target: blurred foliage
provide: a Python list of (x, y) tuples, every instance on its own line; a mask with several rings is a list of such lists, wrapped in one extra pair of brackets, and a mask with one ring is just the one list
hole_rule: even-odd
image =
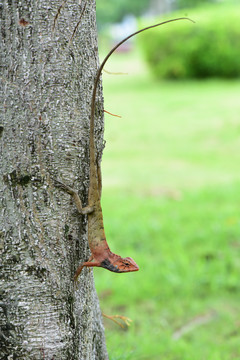
[[(99, 1), (96, 1), (97, 13), (97, 21), (100, 28), (106, 25), (122, 21), (125, 15), (131, 14), (137, 16), (143, 15), (142, 14), (151, 8), (153, 12), (156, 6), (157, 9), (157, 2), (161, 0), (130, 0), (132, 1), (124, 0), (116, 0), (114, 1), (103, 0)], [(192, 8), (210, 3), (219, 3), (219, 0), (176, 0), (172, 2), (172, 8), (175, 9)], [(236, 3), (240, 0), (221, 0), (225, 3)], [(162, 0), (164, 4), (164, 1), (168, 4), (168, 0)]]
[[(116, 0), (111, 2), (107, 0), (96, 1), (97, 13), (97, 20), (100, 28), (110, 23), (114, 23), (119, 22), (128, 14), (132, 14), (136, 16), (142, 15), (144, 12), (150, 8), (154, 11), (155, 6), (154, 4), (155, 2), (157, 6), (157, 1), (143, 0), (130, 0), (132, 1), (124, 0)], [(172, 4), (173, 8), (176, 9), (189, 8), (194, 7), (208, 3), (215, 3), (219, 0), (175, 0)]]
[(175, 0), (174, 5), (176, 6), (174, 7), (179, 9), (184, 8), (189, 8), (194, 7), (208, 3), (214, 3), (217, 1), (215, 0)]
[(157, 81), (149, 76), (138, 52), (115, 53), (106, 67), (110, 71), (127, 72), (128, 76), (114, 76), (103, 72), (105, 109), (123, 116), (119, 119), (105, 115), (105, 137), (107, 141), (102, 164), (103, 176), (103, 192), (102, 203), (104, 215), (106, 236), (111, 250), (122, 256), (132, 256), (140, 267), (140, 272), (117, 275), (99, 268), (94, 269), (95, 281), (100, 299), (102, 311), (110, 315), (117, 314), (129, 317), (133, 320), (132, 325), (124, 330), (108, 319), (104, 321), (110, 360), (240, 360), (240, 278), (240, 214), (239, 210), (240, 198), (240, 142), (239, 103), (240, 81), (213, 79), (206, 81)]
[[(152, 71), (157, 78), (170, 78), (174, 79), (189, 78), (198, 78), (215, 77), (232, 78), (240, 76), (240, 51), (239, 42), (240, 34), (239, 19), (240, 5), (235, 6), (221, 4), (217, 6), (211, 5), (200, 9), (188, 10), (188, 14), (196, 23), (194, 25), (186, 21), (177, 22), (162, 27), (158, 30), (152, 31), (150, 35), (146, 32), (140, 38), (140, 42), (147, 61)], [(182, 12), (173, 14), (171, 17), (183, 16)]]
[(143, 13), (143, 11), (147, 8), (149, 4), (149, 0), (116, 0), (114, 1), (102, 0), (96, 2), (97, 10), (97, 20), (100, 27), (109, 23), (113, 23), (121, 21), (125, 15), (129, 14), (133, 14), (137, 16)]

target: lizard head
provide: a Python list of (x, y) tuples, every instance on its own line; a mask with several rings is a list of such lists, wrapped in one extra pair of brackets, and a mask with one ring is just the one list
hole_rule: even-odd
[(113, 272), (121, 273), (125, 272), (129, 272), (138, 271), (139, 269), (138, 265), (136, 263), (133, 259), (129, 257), (123, 258), (118, 255), (114, 254), (113, 253), (111, 258), (110, 256), (109, 258), (102, 261), (101, 263), (101, 267), (103, 267)]

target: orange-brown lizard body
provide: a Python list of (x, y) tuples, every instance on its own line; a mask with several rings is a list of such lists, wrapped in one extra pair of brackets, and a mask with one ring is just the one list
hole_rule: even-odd
[(111, 54), (123, 43), (133, 36), (141, 32), (173, 21), (187, 19), (189, 18), (180, 18), (170, 20), (144, 28), (130, 35), (117, 44), (108, 54), (105, 58), (97, 71), (92, 97), (90, 123), (90, 140), (89, 144), (90, 152), (90, 166), (89, 181), (88, 202), (88, 206), (83, 208), (79, 197), (77, 191), (58, 181), (55, 181), (55, 185), (72, 196), (76, 204), (78, 210), (80, 214), (87, 214), (88, 218), (88, 239), (91, 255), (88, 261), (81, 263), (74, 274), (75, 281), (84, 267), (102, 267), (113, 272), (120, 273), (138, 271), (139, 267), (133, 259), (129, 257), (123, 258), (120, 256), (111, 252), (106, 240), (103, 222), (103, 218), (101, 204), (101, 174), (98, 170), (94, 137), (94, 124), (95, 106), (97, 86), (104, 66)]

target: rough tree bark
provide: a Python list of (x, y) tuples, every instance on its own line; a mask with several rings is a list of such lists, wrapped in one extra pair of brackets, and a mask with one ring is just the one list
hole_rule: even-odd
[[(55, 177), (78, 189), (84, 206), (87, 198), (89, 165), (89, 155), (88, 151), (90, 102), (98, 62), (95, 14), (95, 0), (17, 0), (5, 0), (0, 2), (1, 18), (1, 99), (0, 140), (0, 228), (1, 278), (0, 321), (1, 325), (0, 352), (0, 359), (62, 359), (108, 359), (99, 305), (93, 281), (92, 270), (84, 269), (78, 286), (74, 288), (73, 275), (80, 262), (87, 259), (89, 255), (87, 236), (86, 218), (76, 214), (74, 205), (68, 195), (54, 188), (52, 178)], [(101, 88), (99, 89), (96, 110), (96, 129), (97, 147), (100, 158), (103, 148), (103, 101)]]

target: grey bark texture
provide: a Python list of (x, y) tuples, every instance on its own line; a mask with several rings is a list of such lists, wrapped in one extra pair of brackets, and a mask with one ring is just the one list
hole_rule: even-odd
[[(0, 76), (1, 92), (0, 143), (0, 249), (1, 253), (0, 336), (0, 359), (32, 360), (45, 359), (108, 360), (99, 304), (94, 285), (92, 270), (84, 269), (75, 288), (73, 281), (73, 275), (80, 262), (85, 261), (89, 255), (86, 218), (77, 214), (70, 196), (53, 187), (52, 179), (57, 178), (78, 190), (84, 206), (87, 200), (89, 165), (89, 121), (91, 97), (94, 79), (98, 65), (98, 56), (95, 11), (95, 0), (17, 0), (0, 0), (1, 20), (1, 72)], [(99, 159), (103, 149), (103, 101), (101, 88), (99, 88), (96, 106), (96, 143)]]

